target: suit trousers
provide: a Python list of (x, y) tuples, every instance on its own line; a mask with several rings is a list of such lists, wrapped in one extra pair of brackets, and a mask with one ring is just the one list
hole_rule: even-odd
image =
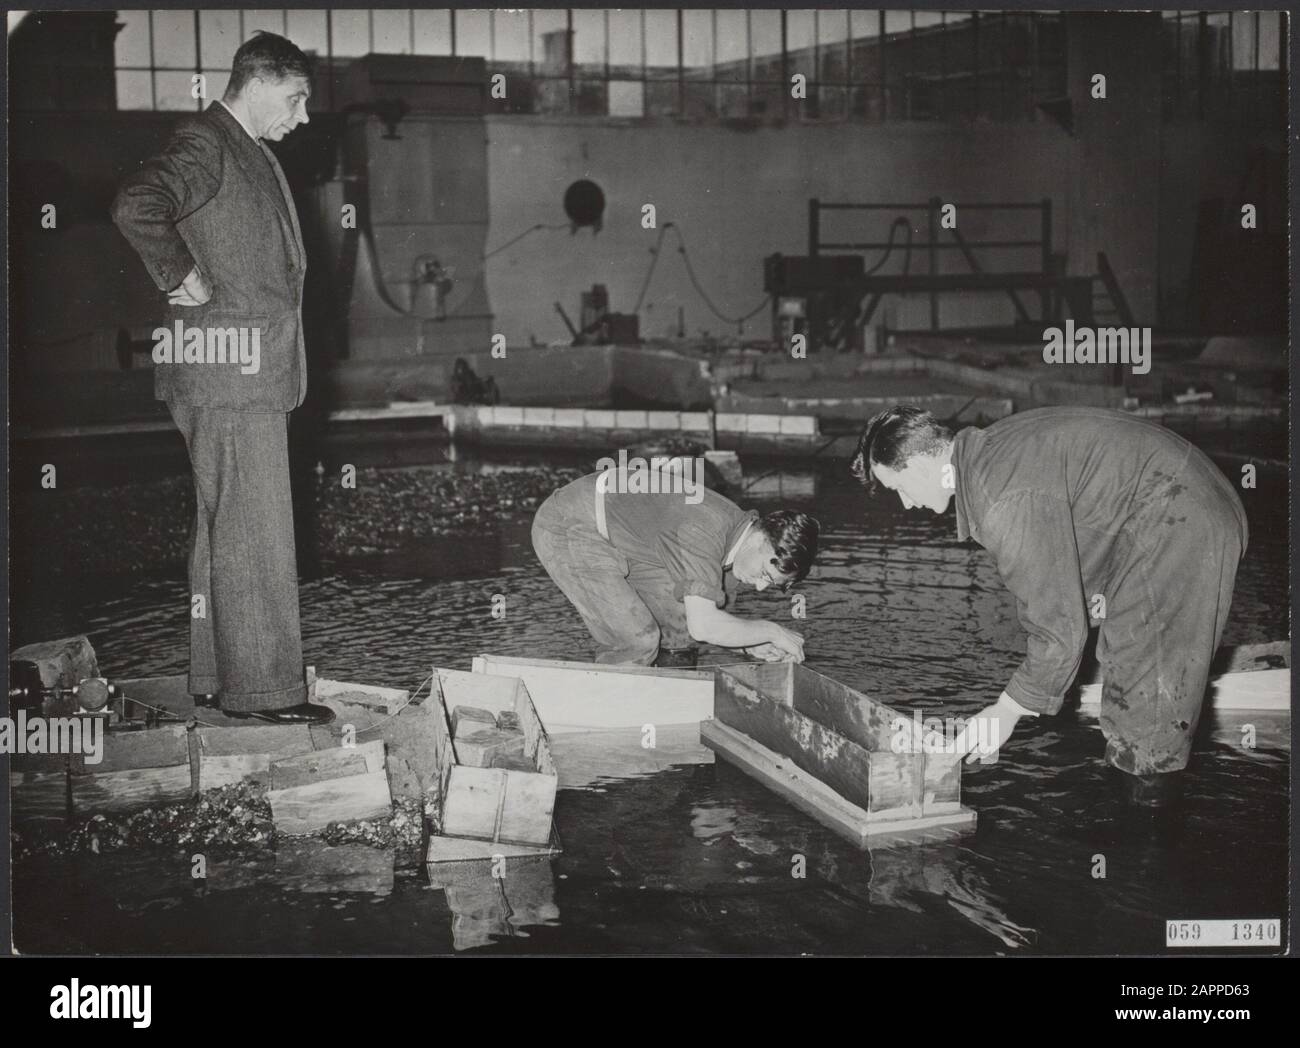
[(190, 693), (216, 693), (223, 711), (245, 712), (281, 708), (307, 701), (303, 669), (288, 449), (288, 413), (245, 412), (168, 403), (169, 410), (186, 443), (192, 467), (197, 502), (190, 554)]

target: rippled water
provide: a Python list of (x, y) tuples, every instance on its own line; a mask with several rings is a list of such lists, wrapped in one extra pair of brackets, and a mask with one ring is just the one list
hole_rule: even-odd
[[(410, 953), (448, 950), (939, 954), (1036, 951), (1059, 953), (1161, 952), (1165, 918), (1282, 916), (1286, 895), (1290, 727), (1286, 717), (1206, 715), (1195, 749), (1183, 817), (1159, 823), (1124, 808), (1102, 758), (1103, 740), (1094, 718), (1070, 713), (1023, 722), (998, 764), (966, 774), (962, 801), (979, 811), (979, 830), (957, 842), (858, 851), (728, 765), (696, 765), (560, 793), (555, 816), (565, 852), (551, 861), (514, 862), (500, 881), (483, 869), (459, 869), (434, 886), (423, 870), (399, 871), (388, 893), (305, 893), (266, 877), (222, 885), (194, 883), (186, 857), (115, 856), (32, 860), (14, 871), (19, 946), (29, 951), (230, 951)], [(808, 665), (904, 710), (915, 707), (969, 714), (995, 698), (1024, 652), (1013, 603), (983, 550), (956, 543), (953, 519), (903, 513), (895, 501), (869, 500), (833, 470), (765, 475), (752, 490), (777, 493), (822, 519), (824, 551), (816, 578), (804, 584)], [(477, 651), (588, 659), (588, 640), (580, 621), (531, 555), (526, 516), (490, 534), (413, 544), (400, 553), (326, 568), (300, 587), (305, 655), (325, 676), (412, 687), (435, 665), (465, 669)], [(38, 593), (14, 609), (19, 641), (87, 631), (110, 677), (183, 672), (186, 664), (186, 594), (181, 578), (86, 579), (75, 592)], [(1247, 502), (1253, 542), (1240, 571), (1226, 644), (1288, 636), (1286, 477), (1265, 475)], [(788, 618), (788, 596), (748, 593), (739, 600), (741, 614)], [(1256, 727), (1256, 749), (1240, 746), (1245, 722)], [(495, 594), (506, 596), (505, 620), (489, 615)], [(750, 463), (747, 478), (760, 478), (768, 467)], [(578, 760), (582, 741), (564, 743)]]

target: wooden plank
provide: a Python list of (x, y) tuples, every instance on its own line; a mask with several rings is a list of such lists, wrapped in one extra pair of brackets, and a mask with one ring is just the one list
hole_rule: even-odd
[(663, 669), (484, 655), (474, 657), (473, 673), (514, 676), (524, 681), (540, 719), (549, 734), (577, 731), (698, 722), (713, 715), (713, 682), (711, 670)]
[(445, 863), (490, 860), (500, 857), (509, 858), (540, 857), (559, 854), (561, 850), (557, 838), (553, 837), (544, 845), (520, 845), (500, 841), (496, 842), (465, 838), (456, 838), (430, 834), (426, 856), (426, 863), (433, 866)]
[(269, 785), (271, 757), (267, 754), (201, 756), (200, 773), (199, 790), (209, 790), (246, 781), (251, 781)]
[(381, 739), (349, 747), (336, 747), (314, 751), (273, 761), (270, 766), (272, 790), (294, 788), (310, 783), (382, 770), (384, 765), (384, 745)]
[(188, 762), (171, 767), (130, 770), (71, 776), (74, 811), (81, 814), (124, 811), (151, 805), (176, 803), (191, 797), (191, 773)]
[(410, 701), (410, 692), (402, 689), (336, 681), (318, 677), (315, 681), (315, 701), (323, 701), (328, 699), (351, 705), (356, 705), (376, 709), (388, 715), (393, 715)]
[(310, 727), (301, 725), (267, 725), (232, 727), (200, 727), (196, 729), (204, 758), (212, 756), (266, 755), (275, 759), (309, 753), (313, 750)]
[(451, 773), (447, 798), (442, 810), (441, 831), (444, 836), (466, 837), (523, 844), (544, 844), (550, 836), (557, 780), (552, 776), (494, 768), (458, 766)]
[(450, 777), (455, 765), (454, 749), (444, 692), (440, 675), (436, 671), (432, 674), (430, 699), (425, 705), (433, 732), (433, 744), (436, 773), (436, 785), (432, 799), (434, 832), (440, 834), (450, 785)]
[[(1206, 706), (1218, 710), (1257, 710), (1289, 713), (1291, 708), (1291, 669), (1270, 669), (1250, 672), (1230, 673), (1210, 679)], [(1100, 706), (1103, 685), (1099, 683), (1085, 684), (1080, 687), (1080, 704), (1085, 707)]]
[(11, 771), (9, 776), (11, 809), (15, 818), (64, 818), (68, 813), (68, 776), (66, 772), (19, 772)]
[[(773, 668), (784, 669), (790, 674), (794, 708), (850, 739), (869, 751), (889, 752), (896, 732), (895, 725), (901, 714), (858, 691), (801, 665), (791, 664), (775, 664)], [(743, 668), (734, 667), (729, 671), (737, 675), (743, 672)]]
[(727, 669), (716, 670), (715, 719), (790, 760), (860, 808), (872, 812), (911, 805), (914, 792), (910, 777), (912, 762), (889, 753), (881, 755), (888, 770), (872, 775), (872, 753), (795, 709), (790, 704), (770, 698)]
[(514, 702), (514, 716), (525, 738), (524, 754), (533, 764), (537, 772), (543, 775), (556, 777), (557, 773), (553, 758), (548, 735), (525, 682), (519, 678), (515, 691)]
[(912, 832), (922, 832), (942, 829), (969, 830), (975, 827), (976, 814), (968, 809), (916, 818), (887, 821), (878, 820), (802, 769), (790, 759), (763, 746), (740, 732), (714, 719), (700, 725), (700, 740), (722, 757), (759, 781), (801, 810), (860, 848), (864, 848), (880, 840), (893, 840)]
[(516, 676), (469, 672), (439, 668), (434, 671), (440, 683), (443, 700), (448, 712), (449, 723), (453, 721), (453, 712), (458, 708), (471, 708), (487, 712), (495, 718), (503, 712), (516, 712), (519, 680)]
[(385, 817), (391, 814), (391, 798), (386, 773), (382, 768), (376, 771), (326, 780), (282, 790), (273, 790), (268, 793), (277, 834), (310, 834), (322, 830), (331, 822)]
[(934, 814), (960, 810), (962, 764), (963, 754), (924, 754), (924, 770), (923, 775), (924, 789), (922, 807), (922, 814)]
[(549, 840), (557, 787), (556, 776), (518, 771), (505, 771), (504, 800), (501, 811), (497, 839), (503, 841), (539, 845), (544, 844)]
[(700, 743), (698, 724), (658, 726), (654, 732), (654, 747), (644, 745), (648, 738), (639, 727), (560, 734), (551, 744), (559, 774), (558, 785), (561, 789), (591, 788), (605, 781), (635, 778), (654, 774), (671, 767), (714, 763), (713, 751)]
[(100, 764), (84, 766), (87, 772), (97, 774), (129, 770), (172, 766), (189, 760), (185, 726), (181, 725), (164, 725), (156, 729), (134, 732), (106, 733), (104, 739), (103, 758)]
[(459, 764), (452, 768), (446, 793), (441, 810), (441, 833), (446, 836), (471, 837), (487, 840), (498, 840), (497, 825), (504, 797), (505, 777), (508, 773), (501, 769), (467, 767)]

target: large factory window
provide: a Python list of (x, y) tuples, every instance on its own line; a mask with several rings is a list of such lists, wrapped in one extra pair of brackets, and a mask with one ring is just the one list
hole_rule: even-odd
[[(495, 112), (590, 116), (769, 121), (1028, 121), (1045, 119), (1045, 110), (1065, 96), (1065, 20), (1061, 13), (846, 10), (639, 9), (597, 9), (120, 11), (115, 51), (117, 106), (124, 109), (192, 109), (221, 94), (234, 48), (257, 28), (285, 33), (322, 61), (324, 87), (344, 76), (350, 62), (368, 52), (479, 56), (520, 86)], [(1227, 103), (1260, 106), (1278, 80), (1283, 12), (1165, 12), (1164, 109), (1167, 120), (1225, 114)], [(193, 77), (205, 76), (205, 95), (196, 98)], [(318, 91), (317, 107), (329, 107), (331, 91)]]

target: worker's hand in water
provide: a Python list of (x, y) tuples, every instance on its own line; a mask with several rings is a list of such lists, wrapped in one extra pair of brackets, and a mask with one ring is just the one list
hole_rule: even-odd
[(775, 623), (769, 623), (772, 632), (766, 644), (759, 647), (771, 647), (776, 649), (778, 653), (777, 659), (767, 660), (771, 661), (804, 662), (804, 656), (803, 645), (804, 641), (802, 636)]
[(962, 732), (955, 741), (954, 752), (967, 755), (965, 763), (996, 764), (1001, 746), (1010, 738), (1020, 717), (1027, 715), (1037, 715), (1018, 704), (1005, 691), (995, 703), (982, 710), (967, 722)]
[(212, 293), (211, 287), (196, 265), (180, 285), (169, 293), (169, 303), (173, 305), (190, 306), (202, 305), (210, 300)]

